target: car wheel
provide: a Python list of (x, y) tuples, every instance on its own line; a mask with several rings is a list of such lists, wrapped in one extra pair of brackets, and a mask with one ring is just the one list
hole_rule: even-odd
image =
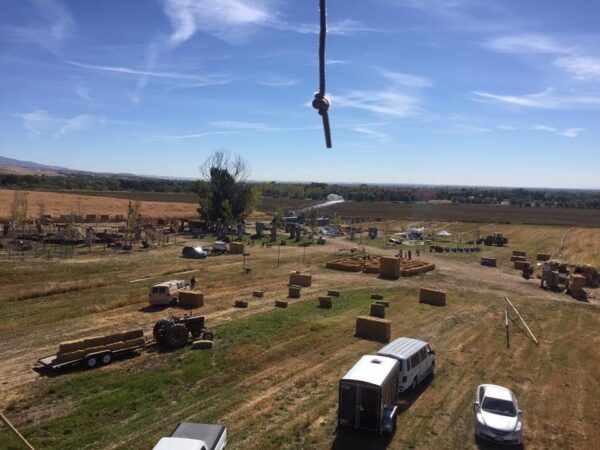
[(411, 387), (413, 391), (416, 391), (417, 387), (417, 381), (416, 377), (415, 377), (412, 382)]

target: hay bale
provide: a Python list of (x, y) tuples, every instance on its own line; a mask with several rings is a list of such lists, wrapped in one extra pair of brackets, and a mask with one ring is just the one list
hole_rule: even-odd
[(526, 261), (526, 257), (524, 256), (511, 256), (511, 262), (520, 261)]
[(396, 279), (400, 277), (400, 258), (388, 257), (380, 257), (380, 269), (379, 274), (380, 278), (389, 279)]
[(72, 352), (62, 353), (59, 352), (56, 356), (54, 362), (58, 364), (67, 363), (65, 362), (70, 362), (82, 359), (85, 355), (85, 350), (76, 350)]
[(496, 258), (490, 258), (482, 257), (481, 260), (481, 265), (489, 267), (495, 267), (497, 266), (497, 262)]
[(253, 293), (253, 297), (262, 298), (264, 295), (264, 291), (254, 291)]
[(437, 306), (446, 306), (446, 292), (431, 289), (421, 288), (419, 296), (419, 303), (423, 303), (432, 305)]
[(328, 295), (330, 297), (340, 297), (341, 295), (340, 291), (336, 290), (328, 290), (327, 296)]
[(568, 279), (569, 289), (572, 290), (581, 290), (582, 288), (586, 286), (586, 277), (580, 274), (570, 274)]
[(105, 336), (98, 336), (94, 337), (86, 338), (84, 340), (84, 348), (87, 349), (98, 347), (104, 347), (106, 343), (105, 338)]
[(122, 342), (126, 340), (125, 335), (126, 335), (125, 331), (120, 333), (116, 333), (109, 335), (105, 336), (105, 345), (109, 345), (116, 342)]
[(332, 307), (332, 298), (329, 296), (323, 296), (318, 298), (319, 303), (319, 307), (322, 308), (331, 309)]
[(370, 315), (375, 317), (384, 318), (385, 316), (385, 306), (381, 304), (375, 303), (371, 303)]
[(60, 343), (59, 346), (58, 354), (66, 354), (81, 350), (85, 348), (85, 345), (83, 340), (75, 340), (71, 341), (68, 341)]
[(209, 340), (194, 340), (191, 346), (192, 349), (209, 349), (213, 347), (213, 341)]
[(326, 268), (336, 270), (352, 272), (359, 272), (362, 270), (362, 266), (358, 261), (349, 259), (342, 259), (326, 263)]
[(111, 351), (115, 352), (116, 351), (122, 350), (126, 348), (130, 348), (132, 346), (131, 343), (132, 341), (127, 342), (123, 341), (119, 341), (121, 342), (115, 342), (107, 345), (106, 348)]
[(380, 294), (371, 294), (370, 298), (373, 300), (383, 300), (384, 298), (384, 296)]
[(298, 272), (291, 272), (289, 278), (289, 286), (294, 285), (303, 287), (307, 287), (311, 286), (312, 282), (312, 275), (306, 274), (302, 274)]
[(355, 336), (360, 338), (382, 342), (389, 342), (391, 335), (391, 320), (368, 316), (358, 316), (356, 320), (356, 331)]
[(231, 254), (243, 254), (244, 252), (244, 243), (240, 242), (230, 242), (229, 245), (229, 249)]
[(513, 249), (512, 256), (517, 256), (526, 257), (526, 252), (524, 251), (520, 251), (514, 250)]
[(287, 308), (288, 306), (288, 302), (284, 300), (276, 300), (275, 303), (275, 307), (282, 308)]
[(239, 308), (247, 308), (248, 306), (248, 301), (240, 300), (236, 300), (234, 304), (234, 307)]
[(142, 329), (134, 329), (127, 331), (125, 334), (125, 340), (127, 341), (136, 339), (141, 338), (143, 338), (144, 333)]
[(204, 306), (204, 296), (202, 291), (180, 291), (178, 297), (178, 305), (182, 308), (191, 309), (200, 307)]
[(551, 254), (539, 253), (536, 254), (537, 261), (543, 262), (548, 261), (551, 259)]
[(374, 303), (382, 305), (387, 308), (388, 306), (389, 308), (390, 302), (388, 301), (382, 300), (378, 300), (374, 302)]
[(289, 286), (288, 293), (288, 297), (291, 298), (300, 298), (301, 294), (301, 287), (296, 285), (291, 285), (293, 286)]
[(519, 270), (529, 269), (530, 264), (526, 261), (515, 261), (514, 264), (514, 269)]

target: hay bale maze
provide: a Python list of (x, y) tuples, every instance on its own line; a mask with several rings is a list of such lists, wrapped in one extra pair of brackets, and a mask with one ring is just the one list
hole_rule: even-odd
[(304, 287), (310, 287), (312, 283), (312, 275), (308, 274), (302, 274), (299, 272), (291, 272), (289, 278), (289, 285), (292, 286), (292, 285)]
[(301, 297), (301, 291), (302, 287), (297, 285), (290, 285), (288, 289), (288, 297), (290, 298), (294, 298), (296, 299)]
[(318, 298), (319, 306), (320, 308), (331, 309), (333, 305), (332, 302), (332, 298), (329, 296), (322, 296)]
[(239, 308), (248, 308), (248, 301), (242, 300), (236, 300), (234, 304), (234, 307)]
[(382, 342), (388, 342), (391, 337), (391, 320), (368, 316), (358, 316), (356, 319), (356, 329), (355, 336), (360, 338)]
[(203, 292), (199, 291), (181, 291), (178, 296), (179, 300), (178, 301), (179, 306), (186, 309), (191, 309), (200, 307), (204, 306), (204, 296)]
[(400, 263), (400, 277), (409, 277), (435, 270), (435, 265), (424, 261), (418, 261), (414, 260), (402, 259)]
[(348, 257), (326, 263), (326, 268), (336, 270), (352, 272), (357, 272), (377, 274), (382, 278), (387, 279), (397, 279), (400, 277), (409, 277), (430, 271), (435, 269), (435, 265), (428, 262), (391, 257), (385, 257), (374, 255), (362, 255), (358, 256)]
[(446, 292), (432, 289), (422, 288), (421, 287), (419, 295), (419, 303), (427, 304), (435, 306), (446, 306)]
[(358, 258), (343, 258), (338, 260), (327, 262), (325, 267), (328, 269), (343, 271), (352, 272), (362, 272), (362, 265)]
[(385, 311), (386, 307), (384, 305), (377, 303), (372, 303), (370, 309), (370, 315), (374, 317), (385, 318)]

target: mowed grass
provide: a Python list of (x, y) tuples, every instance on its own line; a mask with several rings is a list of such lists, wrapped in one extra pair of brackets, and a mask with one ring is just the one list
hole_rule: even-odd
[[(370, 290), (347, 291), (331, 310), (316, 309), (316, 301), (291, 302), (290, 308), (242, 318), (217, 326), (215, 348), (203, 351), (182, 350), (170, 353), (147, 352), (126, 362), (93, 371), (82, 371), (50, 379), (9, 409), (24, 433), (37, 448), (77, 449), (96, 448), (149, 448), (181, 421), (225, 423), (230, 431), (230, 448), (270, 449), (295, 448), (473, 448), (471, 402), (476, 385), (488, 381), (513, 387), (525, 412), (525, 434), (528, 448), (593, 448), (593, 439), (600, 431), (600, 385), (598, 378), (600, 313), (595, 307), (536, 299), (516, 299), (518, 306), (541, 341), (538, 348), (512, 324), (511, 350), (505, 350), (502, 301), (497, 292), (481, 295), (438, 275), (424, 278), (428, 284), (449, 286), (449, 306), (440, 308), (417, 304), (417, 288), (401, 285), (379, 290), (392, 302), (388, 312), (393, 324), (393, 336), (419, 336), (430, 341), (439, 354), (436, 378), (416, 394), (403, 395), (397, 433), (391, 438), (336, 430), (337, 380), (361, 355), (376, 351), (380, 344), (353, 338), (355, 316), (368, 312)], [(28, 424), (26, 417), (44, 417)]]

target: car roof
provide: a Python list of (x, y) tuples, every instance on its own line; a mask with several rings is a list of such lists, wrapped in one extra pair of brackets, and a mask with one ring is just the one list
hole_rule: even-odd
[(484, 384), (479, 387), (484, 387), (484, 397), (490, 397), (498, 399), (510, 401), (513, 402), (514, 398), (512, 391), (509, 389), (501, 386), (490, 384)]
[(396, 358), (405, 359), (411, 356), (427, 344), (427, 342), (418, 339), (402, 337), (391, 342), (379, 350), (377, 354)]
[(343, 381), (357, 381), (379, 386), (381, 386), (392, 372), (398, 370), (397, 367), (398, 363), (395, 359), (377, 355), (364, 355), (342, 378)]
[(168, 437), (162, 437), (159, 441), (153, 448), (153, 450), (206, 450), (207, 448), (206, 443), (200, 440), (186, 438)]

